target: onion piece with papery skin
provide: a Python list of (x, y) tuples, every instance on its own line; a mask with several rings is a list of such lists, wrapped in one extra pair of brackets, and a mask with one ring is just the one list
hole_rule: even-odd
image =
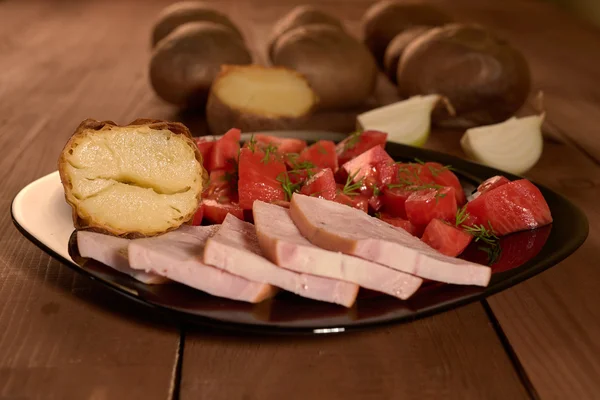
[(543, 149), (543, 140), (541, 128), (545, 115), (541, 114), (520, 118), (513, 117), (501, 123), (468, 129), (461, 139), (461, 145), (466, 154), (476, 161), (491, 167), (519, 175), (531, 169), (541, 157)]
[(427, 140), (430, 132), (431, 122), (431, 113), (434, 108), (440, 101), (444, 101), (450, 112), (452, 111), (450, 106), (441, 95), (434, 94), (422, 96), (413, 96), (408, 99), (377, 108), (361, 114), (357, 116), (358, 127), (362, 130), (375, 130), (388, 133), (388, 140), (392, 142), (401, 143), (419, 147), (423, 145)]

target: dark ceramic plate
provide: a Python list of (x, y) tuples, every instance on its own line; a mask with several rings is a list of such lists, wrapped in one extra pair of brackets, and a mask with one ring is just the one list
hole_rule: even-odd
[[(350, 309), (306, 299), (287, 293), (280, 294), (273, 299), (254, 305), (218, 298), (177, 284), (147, 286), (92, 260), (82, 259), (77, 253), (74, 235), (70, 235), (68, 250), (69, 259), (46, 234), (20, 223), (25, 195), (18, 195), (13, 204), (13, 219), (18, 228), (34, 243), (57, 259), (96, 280), (100, 281), (124, 295), (193, 323), (221, 328), (267, 333), (337, 333), (385, 324), (405, 322), (451, 309), (479, 300), (510, 287), (531, 277), (562, 261), (582, 245), (588, 234), (588, 221), (579, 209), (559, 194), (538, 185), (550, 207), (554, 220), (552, 225), (532, 231), (517, 233), (501, 239), (501, 253), (492, 266), (494, 274), (487, 288), (437, 284), (424, 285), (408, 302), (362, 289), (355, 306)], [(513, 179), (520, 178), (503, 172), (441, 153), (392, 143), (388, 143), (386, 149), (394, 159), (410, 161), (415, 158), (453, 165), (467, 193), (472, 192), (479, 182), (499, 173)], [(276, 135), (299, 138), (311, 141), (318, 139), (341, 140), (345, 135), (327, 132), (275, 132)], [(461, 257), (484, 264), (489, 261), (488, 254), (473, 243)], [(62, 202), (62, 189), (60, 185), (54, 189)], [(63, 224), (62, 234), (69, 221), (58, 221)], [(15, 217), (15, 209), (20, 217)]]

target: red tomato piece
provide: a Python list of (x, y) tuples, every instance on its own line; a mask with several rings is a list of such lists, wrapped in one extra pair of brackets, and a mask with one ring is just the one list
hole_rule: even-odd
[(455, 257), (462, 253), (469, 244), (473, 238), (473, 236), (454, 226), (442, 220), (436, 218), (431, 220), (424, 230), (421, 240), (433, 248), (446, 255), (453, 257)]
[(392, 183), (400, 183), (410, 185), (420, 186), (430, 184), (434, 184), (435, 182), (434, 178), (431, 172), (428, 168), (421, 164), (413, 163), (402, 163), (397, 165), (397, 175), (392, 181)]
[(288, 171), (288, 176), (291, 183), (295, 184), (299, 183), (303, 183), (323, 169), (317, 168), (311, 168), (307, 169), (292, 170)]
[(474, 223), (486, 227), (491, 226), (496, 235), (506, 235), (510, 233), (538, 228), (550, 224), (553, 220), (549, 207), (540, 190), (528, 180), (520, 179), (502, 185), (486, 192), (467, 204), (466, 210), (474, 219)]
[(335, 152), (335, 142), (325, 140), (321, 140), (303, 150), (298, 158), (298, 162), (310, 162), (316, 166), (322, 168), (329, 168), (335, 172), (338, 168), (337, 156)]
[(386, 213), (392, 217), (397, 217), (405, 219), (407, 218), (405, 207), (406, 201), (409, 197), (414, 191), (405, 188), (395, 187), (392, 188), (384, 187), (381, 198), (382, 204), (382, 210)]
[(393, 164), (394, 160), (386, 153), (382, 146), (377, 145), (353, 159), (343, 164), (341, 168), (345, 171), (346, 174), (354, 177), (354, 183), (362, 179), (372, 176), (377, 176), (377, 171), (375, 168), (376, 165), (387, 164)]
[(304, 186), (301, 188), (300, 193), (306, 195), (332, 200), (336, 197), (336, 190), (337, 188), (333, 173), (329, 167), (320, 171), (305, 182)]
[(211, 153), (208, 171), (211, 171), (215, 169), (230, 169), (234, 168), (237, 161), (238, 154), (240, 147), (241, 131), (235, 128), (230, 130), (214, 143)]
[(368, 202), (369, 206), (372, 211), (377, 212), (381, 209), (383, 205), (382, 196), (378, 195), (372, 195), (371, 197), (370, 195)]
[(464, 192), (463, 188), (457, 176), (447, 167), (439, 163), (433, 162), (426, 162), (424, 165), (430, 172), (435, 183), (442, 186), (449, 186), (454, 188), (458, 205), (463, 205), (466, 201), (466, 196)]
[(286, 175), (286, 167), (283, 161), (277, 159), (272, 155), (265, 158), (265, 153), (261, 150), (256, 148), (254, 152), (248, 148), (244, 148), (240, 150), (239, 163), (239, 173), (238, 187), (239, 203), (242, 209), (252, 209), (252, 205), (255, 200), (261, 200), (266, 202), (270, 202), (278, 200), (287, 200), (280, 180)]
[(457, 210), (456, 198), (454, 192), (454, 188), (450, 187), (444, 187), (440, 189), (426, 189), (413, 192), (408, 198), (405, 203), (405, 207), (407, 219), (416, 225), (427, 225), (432, 219), (437, 218), (448, 221), (455, 221)]
[(214, 170), (210, 172), (209, 179), (209, 183), (203, 194), (203, 198), (216, 200), (221, 203), (227, 203), (237, 200), (237, 194), (235, 190), (235, 186), (237, 183), (237, 177), (232, 173), (226, 170)]
[(244, 214), (242, 208), (238, 204), (232, 203), (219, 203), (218, 201), (210, 199), (204, 199), (202, 202), (202, 206), (204, 214), (204, 220), (209, 222), (213, 224), (221, 224), (224, 220), (227, 214), (232, 214), (236, 217), (240, 219), (244, 219)]
[(191, 222), (191, 225), (194, 226), (198, 226), (202, 223), (204, 215), (204, 209), (203, 204), (200, 204)]
[(477, 189), (476, 195), (478, 196), (488, 191), (492, 190), (505, 184), (510, 182), (510, 180), (503, 176), (498, 175), (493, 177), (489, 178), (480, 184)]
[(378, 218), (387, 223), (399, 228), (403, 229), (412, 235), (416, 236), (417, 232), (417, 227), (407, 220), (402, 218), (392, 216), (384, 213), (379, 213)]
[(387, 138), (387, 133), (371, 130), (353, 134), (336, 144), (336, 153), (338, 157), (338, 162), (340, 166), (352, 159), (378, 145), (385, 149)]
[(203, 165), (208, 171), (210, 164), (210, 158), (215, 142), (215, 138), (212, 136), (202, 136), (195, 139), (196, 144), (203, 158)]
[(283, 154), (292, 153), (299, 153), (303, 151), (307, 146), (306, 141), (300, 139), (290, 138), (284, 138), (262, 134), (255, 134), (254, 137), (257, 143), (263, 147), (262, 145), (266, 145), (271, 144), (276, 147), (278, 152)]
[(368, 198), (364, 196), (359, 194), (352, 196), (347, 195), (343, 193), (342, 188), (343, 190), (344, 185), (337, 184), (338, 188), (335, 198), (334, 197), (333, 201), (350, 206), (351, 207), (359, 209), (367, 213), (369, 205)]

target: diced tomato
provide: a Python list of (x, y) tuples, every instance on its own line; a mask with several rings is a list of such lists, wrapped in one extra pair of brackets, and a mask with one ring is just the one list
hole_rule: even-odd
[(288, 176), (291, 183), (295, 184), (307, 181), (310, 178), (323, 169), (317, 168), (311, 168), (307, 169), (292, 170), (288, 171)]
[(276, 147), (278, 152), (282, 154), (293, 153), (299, 153), (303, 151), (307, 146), (306, 141), (300, 139), (290, 138), (285, 138), (267, 135), (265, 134), (257, 134), (253, 137), (259, 145), (266, 145), (271, 144)]
[(368, 203), (370, 208), (373, 212), (377, 212), (381, 209), (383, 205), (382, 196), (380, 195), (371, 195), (369, 198)]
[(306, 182), (299, 192), (302, 194), (332, 200), (336, 197), (336, 191), (337, 187), (332, 170), (327, 168), (320, 171), (309, 179)]
[(477, 196), (510, 182), (510, 180), (503, 176), (498, 175), (493, 177), (489, 178), (480, 184), (477, 189)]
[(209, 183), (202, 195), (205, 198), (216, 200), (221, 203), (233, 202), (237, 201), (237, 193), (234, 186), (237, 184), (237, 178), (234, 173), (224, 170), (214, 170), (210, 172)]
[(238, 129), (231, 129), (214, 143), (211, 153), (208, 170), (211, 171), (215, 169), (226, 169), (230, 170), (234, 168), (237, 161), (238, 154), (240, 147), (241, 131)]
[(488, 191), (468, 203), (466, 210), (475, 220), (476, 224), (490, 225), (497, 235), (506, 235), (510, 233), (537, 228), (552, 223), (553, 219), (549, 207), (540, 190), (527, 179), (519, 179), (505, 184)]
[(429, 168), (425, 167), (423, 164), (411, 163), (401, 163), (397, 165), (397, 176), (392, 181), (392, 183), (403, 183), (401, 184), (420, 186), (435, 183), (434, 177)]
[(391, 183), (397, 183), (399, 165), (393, 162), (388, 161), (377, 163), (373, 166), (377, 172), (377, 176), (376, 177), (377, 181), (380, 186), (387, 185)]
[(284, 191), (280, 180), (286, 175), (286, 167), (283, 161), (277, 159), (273, 156), (265, 157), (265, 152), (256, 148), (254, 152), (248, 148), (244, 148), (240, 150), (239, 163), (239, 175), (238, 186), (239, 204), (244, 209), (251, 209), (254, 201), (259, 200), (270, 202), (277, 200), (286, 200)]
[(325, 140), (321, 140), (303, 150), (298, 158), (298, 162), (304, 162), (308, 161), (320, 168), (329, 168), (335, 172), (338, 168), (337, 156), (335, 152), (335, 142)]
[(417, 232), (417, 227), (407, 220), (402, 218), (392, 216), (384, 213), (378, 214), (378, 218), (385, 222), (386, 222), (396, 227), (403, 229), (409, 233), (416, 236)]
[(353, 176), (355, 182), (368, 177), (377, 175), (376, 165), (387, 164), (393, 164), (394, 160), (386, 153), (382, 146), (377, 145), (353, 159), (343, 164), (341, 167), (347, 175)]
[(446, 222), (436, 218), (431, 220), (425, 229), (421, 240), (433, 248), (446, 255), (455, 257), (462, 253), (469, 244), (473, 238), (473, 236), (454, 226)]
[(203, 204), (200, 204), (191, 222), (191, 225), (194, 226), (198, 226), (202, 223), (204, 215), (204, 208)]
[(195, 138), (196, 143), (199, 150), (202, 155), (203, 159), (203, 164), (204, 168), (209, 169), (210, 163), (210, 158), (215, 142), (215, 138), (212, 136), (204, 136)]
[(356, 133), (346, 138), (337, 144), (336, 150), (339, 165), (342, 165), (352, 159), (378, 145), (385, 149), (387, 138), (387, 133), (372, 130), (368, 131), (365, 131), (361, 133)]
[(364, 196), (359, 194), (353, 196), (345, 195), (342, 190), (345, 185), (337, 184), (338, 189), (336, 195), (333, 201), (350, 206), (351, 207), (359, 209), (367, 213), (369, 205), (368, 198)]
[(238, 204), (232, 203), (219, 203), (218, 201), (210, 199), (204, 199), (202, 202), (202, 206), (204, 214), (204, 220), (214, 224), (221, 224), (229, 213), (240, 219), (244, 219), (244, 214), (242, 208)]
[(436, 162), (427, 162), (423, 165), (429, 170), (435, 183), (442, 186), (449, 186), (454, 188), (458, 206), (463, 205), (466, 201), (466, 196), (463, 189), (461, 184), (458, 178), (448, 167)]
[(399, 187), (391, 187), (393, 188), (384, 187), (381, 198), (382, 202), (382, 210), (384, 211), (392, 217), (397, 217), (405, 219), (407, 218), (405, 207), (406, 200), (414, 192), (405, 188)]
[(456, 198), (454, 192), (454, 188), (450, 187), (444, 187), (440, 189), (424, 189), (413, 192), (408, 198), (405, 203), (405, 207), (407, 219), (416, 225), (427, 225), (432, 219), (437, 218), (448, 221), (455, 221), (457, 210)]

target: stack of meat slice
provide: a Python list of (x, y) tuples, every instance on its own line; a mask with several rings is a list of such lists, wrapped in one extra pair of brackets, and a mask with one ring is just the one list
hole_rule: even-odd
[(259, 201), (253, 203), (254, 226), (229, 213), (221, 225), (203, 226), (183, 226), (178, 230), (155, 237), (129, 240), (80, 230), (77, 235), (79, 251), (83, 257), (92, 258), (148, 284), (154, 284), (174, 281), (217, 296), (245, 302), (257, 303), (274, 296), (280, 289), (308, 298), (350, 307), (354, 304), (360, 287), (377, 291), (402, 299), (407, 299), (417, 291), (424, 278), (447, 283), (487, 286), (492, 272), (489, 267), (442, 255), (417, 238), (349, 206), (315, 197), (294, 194), (289, 209)]

